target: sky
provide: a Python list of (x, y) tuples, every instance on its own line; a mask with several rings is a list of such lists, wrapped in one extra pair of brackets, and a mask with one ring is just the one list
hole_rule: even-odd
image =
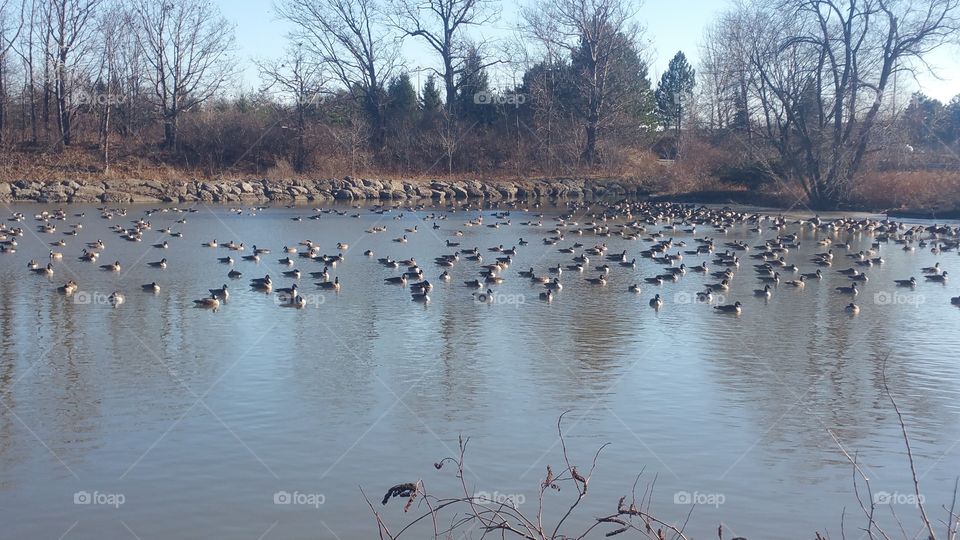
[[(698, 57), (698, 48), (705, 29), (716, 15), (728, 7), (733, 0), (645, 0), (638, 13), (639, 22), (646, 27), (646, 37), (650, 43), (651, 80), (656, 83), (670, 59), (676, 52), (682, 50), (696, 68)], [(271, 0), (215, 0), (225, 17), (235, 25), (238, 49), (236, 53), (242, 69), (241, 84), (244, 89), (251, 90), (259, 86), (259, 76), (253, 60), (281, 57), (287, 42), (286, 36), (291, 30), (290, 24), (279, 19)], [(918, 81), (906, 80), (897, 82), (908, 93), (919, 88), (927, 95), (946, 102), (960, 93), (960, 48), (946, 48), (938, 51), (928, 59), (935, 69), (938, 76), (922, 75)], [(475, 30), (481, 36), (491, 38), (508, 38), (514, 35), (519, 10), (516, 1), (504, 0), (500, 20), (491, 27)], [(402, 48), (408, 70), (415, 74), (419, 67), (435, 66), (435, 56), (412, 38), (408, 38)], [(514, 75), (503, 71), (492, 78), (495, 86), (509, 86)], [(418, 77), (414, 74), (411, 79), (417, 84)]]

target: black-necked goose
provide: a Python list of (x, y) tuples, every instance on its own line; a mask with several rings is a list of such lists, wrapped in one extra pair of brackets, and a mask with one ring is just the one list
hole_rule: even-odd
[(742, 304), (738, 301), (733, 304), (722, 305), (720, 306), (715, 306), (714, 308), (717, 312), (724, 313), (736, 314), (738, 315), (742, 313)]

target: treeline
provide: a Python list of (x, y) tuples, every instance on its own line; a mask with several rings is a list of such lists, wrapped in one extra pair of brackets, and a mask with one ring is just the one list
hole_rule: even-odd
[[(233, 29), (211, 0), (0, 0), (0, 147), (10, 160), (61, 162), (65, 170), (168, 166), (207, 174), (573, 175), (590, 173), (665, 176), (654, 158), (676, 158), (681, 175), (797, 185), (812, 203), (831, 207), (849, 199), (865, 166), (880, 164), (878, 147), (897, 148), (896, 155), (957, 148), (957, 99), (945, 106), (919, 95), (896, 106), (896, 81), (957, 30), (958, 0), (917, 0), (907, 7), (860, 0), (788, 1), (773, 6), (761, 0), (738, 2), (706, 31), (696, 69), (678, 52), (656, 85), (650, 80), (641, 11), (629, 0), (539, 0), (520, 11), (516, 44), (475, 40), (476, 30), (500, 19), (500, 0), (277, 0), (276, 11), (294, 27), (283, 57), (256, 61), (262, 80), (257, 90), (241, 92)], [(402, 40), (415, 40), (433, 54), (433, 69), (413, 73), (400, 53)], [(493, 76), (514, 73), (510, 86), (493, 84)]]

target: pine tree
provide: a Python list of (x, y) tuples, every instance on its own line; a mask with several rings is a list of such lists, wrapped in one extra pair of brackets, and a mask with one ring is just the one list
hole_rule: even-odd
[(680, 51), (670, 61), (667, 70), (662, 76), (656, 92), (657, 112), (665, 129), (675, 129), (677, 136), (679, 136), (688, 105), (692, 99), (693, 91), (695, 84), (695, 71), (690, 65), (682, 51)]

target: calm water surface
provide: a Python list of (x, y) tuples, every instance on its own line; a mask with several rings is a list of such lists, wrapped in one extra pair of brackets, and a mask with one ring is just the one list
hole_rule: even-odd
[[(599, 446), (607, 442), (576, 525), (613, 510), (641, 472), (640, 489), (656, 479), (652, 512), (665, 519), (682, 521), (690, 510), (683, 493), (700, 500), (687, 529), (693, 538), (716, 538), (716, 527), (753, 539), (811, 537), (817, 529), (837, 537), (844, 506), (849, 536), (858, 537), (863, 523), (852, 488), (852, 469), (840, 448), (858, 456), (875, 492), (890, 493), (893, 502), (907, 502), (913, 487), (896, 416), (882, 389), (882, 361), (908, 427), (930, 519), (943, 519), (960, 466), (960, 367), (957, 356), (960, 311), (949, 303), (957, 287), (923, 283), (914, 291), (892, 289), (892, 279), (905, 279), (937, 261), (960, 276), (958, 253), (903, 252), (893, 243), (884, 246), (885, 265), (870, 269), (857, 318), (843, 313), (848, 299), (831, 291), (848, 280), (834, 271), (849, 265), (841, 260), (801, 291), (780, 285), (769, 302), (751, 296), (756, 284), (747, 254), (727, 298), (745, 303), (742, 317), (720, 316), (704, 305), (677, 302), (717, 280), (690, 273), (678, 282), (627, 294), (626, 287), (663, 269), (638, 255), (650, 242), (572, 235), (555, 247), (541, 243), (553, 221), (540, 228), (519, 225), (533, 216), (515, 210), (510, 227), (464, 227), (477, 211), (454, 213), (434, 232), (422, 212), (360, 213), (360, 218), (324, 214), (320, 220), (290, 220), (315, 213), (310, 208), (270, 208), (254, 216), (233, 214), (226, 207), (198, 207), (196, 214), (156, 213), (142, 243), (126, 242), (107, 228), (141, 217), (145, 208), (131, 207), (127, 216), (104, 221), (93, 207), (66, 207), (70, 216), (54, 234), (39, 233), (31, 215), (54, 206), (26, 205), (5, 209), (26, 213), (19, 250), (0, 257), (0, 508), (5, 538), (374, 538), (377, 528), (359, 489), (378, 501), (388, 486), (421, 478), (435, 495), (457, 495), (454, 475), (431, 464), (456, 452), (458, 435), (470, 436), (465, 479), (472, 490), (526, 498), (521, 508), (531, 512), (547, 465), (562, 468), (556, 425), (562, 411), (571, 457), (585, 469)], [(270, 273), (282, 287), (281, 248), (307, 238), (332, 255), (338, 242), (350, 242), (345, 261), (330, 271), (344, 283), (340, 294), (318, 292), (307, 275), (299, 281), (311, 304), (304, 310), (282, 309), (269, 296), (247, 289), (247, 279)], [(568, 264), (571, 256), (556, 251), (576, 241), (589, 246), (600, 240), (638, 260), (637, 270), (613, 267), (607, 287), (590, 286), (574, 272), (563, 273), (564, 290), (549, 305), (517, 270)], [(493, 306), (474, 302), (461, 281), (476, 278), (478, 263), (460, 260), (448, 285), (440, 282), (432, 257), (455, 251), (443, 242), (457, 239), (466, 247), (512, 246), (526, 237)], [(398, 259), (416, 257), (436, 286), (428, 307), (410, 301), (408, 290), (381, 281), (397, 273), (362, 255), (367, 248)], [(272, 248), (259, 264), (237, 260), (243, 279), (227, 280), (226, 249), (200, 246), (213, 238)], [(27, 272), (26, 260), (47, 261), (48, 243), (63, 237), (69, 242), (51, 280)], [(192, 308), (192, 301), (224, 283), (230, 284), (231, 300), (217, 312)], [(788, 258), (809, 273), (818, 233), (805, 231), (801, 249)], [(58, 295), (55, 288), (72, 277), (94, 301), (86, 305)], [(101, 237), (108, 246), (97, 265), (77, 261), (81, 247)], [(776, 232), (753, 233), (741, 225), (720, 240), (759, 244)], [(274, 495), (281, 491), (315, 496), (316, 505), (274, 505)], [(389, 523), (399, 525), (409, 519), (395, 502), (381, 509)], [(902, 503), (893, 508), (914, 534), (916, 508)], [(114, 310), (98, 301), (116, 289), (126, 293), (126, 303)], [(547, 504), (559, 509), (569, 504), (572, 489), (547, 494)], [(98, 503), (120, 494), (123, 505), (74, 504), (85, 492)], [(870, 248), (871, 235), (849, 237), (853, 250)], [(668, 304), (657, 314), (646, 303), (658, 291)], [(100, 271), (98, 265), (118, 260), (125, 266), (121, 273)], [(78, 219), (85, 224), (78, 237), (61, 236)], [(321, 270), (321, 263), (296, 259), (303, 272)], [(874, 302), (879, 292), (898, 292), (893, 303)], [(407, 245), (390, 241), (418, 224)], [(163, 287), (157, 296), (139, 289), (153, 280)], [(164, 256), (170, 263), (165, 271), (146, 266)], [(159, 231), (168, 225), (185, 236), (172, 239)], [(364, 234), (373, 225), (387, 225), (386, 234)], [(150, 247), (167, 238), (169, 250)], [(687, 256), (688, 267), (707, 259)]]

